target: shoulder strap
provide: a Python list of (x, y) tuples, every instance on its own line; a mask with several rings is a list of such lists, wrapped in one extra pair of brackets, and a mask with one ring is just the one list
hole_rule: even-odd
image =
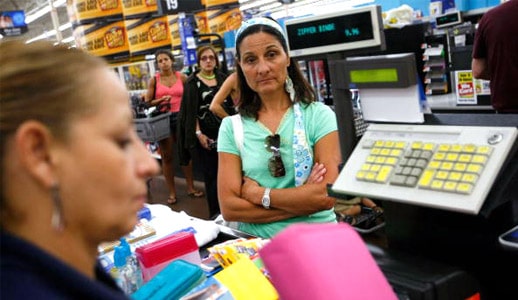
[(242, 157), (243, 149), (244, 136), (242, 120), (241, 119), (240, 114), (234, 114), (236, 115), (228, 116), (231, 118), (233, 126), (234, 135), (234, 139), (237, 146)]
[(309, 145), (305, 129), (302, 112), (298, 102), (293, 105), (294, 115), (294, 123), (293, 146), (294, 165), (295, 171), (295, 185), (298, 186), (303, 185), (309, 176), (312, 168), (313, 162), (313, 156), (312, 149)]

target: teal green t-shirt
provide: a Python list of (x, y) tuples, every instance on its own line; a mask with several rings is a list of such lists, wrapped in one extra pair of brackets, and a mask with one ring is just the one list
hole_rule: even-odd
[[(261, 186), (273, 188), (286, 188), (295, 187), (293, 144), (294, 122), (294, 112), (292, 107), (286, 112), (276, 133), (280, 135), (281, 139), (280, 153), (286, 170), (286, 175), (282, 177), (273, 177), (268, 170), (268, 160), (272, 155), (265, 147), (265, 138), (273, 133), (261, 123), (252, 118), (242, 117), (243, 129), (244, 134), (243, 153), (240, 153), (239, 148), (235, 142), (232, 122), (230, 118), (224, 118), (221, 125), (218, 136), (218, 152), (224, 152), (241, 156), (244, 175), (256, 180)], [(318, 140), (330, 133), (337, 130), (337, 123), (335, 114), (331, 108), (320, 102), (314, 102), (309, 105), (300, 104), (304, 122), (304, 127), (309, 147), (313, 149)], [(306, 216), (300, 216), (280, 221), (268, 223), (240, 223), (239, 229), (253, 235), (265, 238), (269, 238), (291, 224), (300, 222), (315, 223), (336, 222), (336, 217), (333, 208)]]

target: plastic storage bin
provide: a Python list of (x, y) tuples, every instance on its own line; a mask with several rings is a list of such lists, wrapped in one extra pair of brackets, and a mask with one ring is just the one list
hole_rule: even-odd
[(138, 118), (134, 119), (134, 122), (138, 136), (145, 142), (155, 142), (166, 138), (171, 135), (170, 128), (170, 121), (169, 117), (171, 113), (167, 112), (154, 117), (142, 118)]
[(201, 260), (198, 246), (193, 233), (189, 232), (179, 232), (161, 239), (154, 242), (137, 248), (135, 252), (141, 267), (144, 281), (147, 282), (171, 262), (178, 259), (181, 259), (197, 265), (201, 264)]

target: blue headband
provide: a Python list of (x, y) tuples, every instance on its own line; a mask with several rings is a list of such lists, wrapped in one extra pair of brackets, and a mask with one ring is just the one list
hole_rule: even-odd
[(235, 40), (236, 44), (240, 35), (248, 28), (254, 25), (263, 25), (268, 26), (273, 28), (280, 33), (283, 37), (286, 42), (287, 38), (284, 31), (280, 25), (276, 22), (268, 18), (262, 17), (256, 17), (258, 18), (253, 18), (242, 22), (241, 26), (237, 31), (235, 36)]

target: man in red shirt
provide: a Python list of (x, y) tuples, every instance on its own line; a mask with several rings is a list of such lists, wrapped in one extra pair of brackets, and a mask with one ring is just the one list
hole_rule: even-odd
[(492, 105), (495, 110), (500, 113), (518, 113), (518, 83), (517, 85), (518, 75), (518, 0), (509, 0), (486, 12), (478, 23), (478, 27), (475, 34), (475, 39), (473, 48), (472, 71), (475, 78), (490, 80), (491, 98)]

